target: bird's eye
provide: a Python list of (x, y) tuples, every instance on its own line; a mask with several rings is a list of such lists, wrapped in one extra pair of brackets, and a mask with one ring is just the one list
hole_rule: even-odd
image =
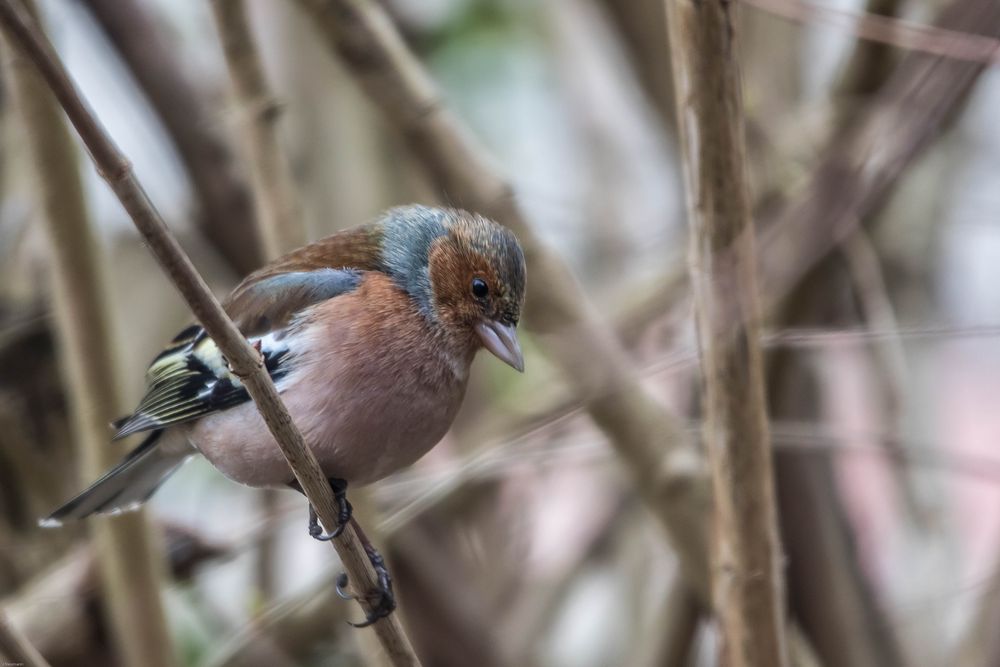
[(471, 290), (474, 296), (478, 298), (485, 298), (489, 293), (489, 289), (485, 281), (480, 278), (476, 278), (472, 280), (471, 286)]

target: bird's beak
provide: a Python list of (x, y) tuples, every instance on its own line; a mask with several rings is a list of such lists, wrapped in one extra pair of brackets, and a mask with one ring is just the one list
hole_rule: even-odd
[(475, 324), (475, 330), (487, 350), (504, 362), (520, 372), (524, 372), (524, 358), (514, 326), (495, 321), (483, 321)]

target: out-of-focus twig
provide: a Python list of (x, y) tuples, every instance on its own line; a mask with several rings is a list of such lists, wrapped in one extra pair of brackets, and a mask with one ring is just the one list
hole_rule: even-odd
[[(240, 114), (243, 143), (253, 177), (257, 224), (264, 258), (270, 260), (306, 242), (306, 235), (288, 163), (280, 147), (277, 132), (279, 107), (269, 86), (253, 36), (244, 0), (213, 0), (212, 6)], [(258, 545), (256, 568), (257, 588), (263, 602), (271, 597), (274, 589), (273, 573), (276, 555), (274, 530), (262, 531)], [(274, 513), (277, 505), (276, 490), (266, 489), (257, 497), (262, 515), (268, 517)]]
[[(723, 635), (724, 664), (734, 667), (778, 667), (788, 664), (783, 582), (761, 350), (758, 339), (760, 308), (756, 291), (754, 235), (746, 174), (743, 112), (734, 5), (720, 0), (667, 0), (669, 40), (677, 92), (679, 125), (692, 241), (689, 260), (699, 338), (704, 404), (703, 439), (711, 461), (713, 486), (712, 573), (712, 604)], [(719, 303), (733, 303), (743, 325), (734, 329)]]
[[(866, 231), (862, 229), (849, 237), (842, 246), (850, 274), (854, 293), (857, 297), (864, 321), (878, 331), (899, 331), (898, 321), (887, 290), (878, 254)], [(885, 337), (871, 346), (870, 353), (878, 374), (876, 381), (884, 404), (882, 419), (890, 430), (898, 428), (903, 408), (903, 395), (909, 384), (909, 375), (901, 336)], [(925, 530), (930, 528), (929, 521), (932, 513), (918, 493), (911, 475), (903, 468), (897, 468), (892, 473), (910, 520)]]
[[(818, 262), (840, 246), (884, 202), (904, 172), (940, 134), (966, 98), (983, 70), (983, 64), (913, 53), (901, 63), (868, 108), (859, 113), (849, 127), (839, 131), (805, 184), (785, 205), (759, 215), (758, 271), (760, 295), (765, 314), (772, 311)], [(994, 37), (1000, 35), (1000, 5), (992, 0), (953, 0), (939, 15), (937, 25), (949, 29), (964, 30)], [(681, 323), (690, 306), (685, 300), (676, 303), (668, 316), (670, 323)], [(723, 306), (733, 327), (741, 326), (737, 304), (731, 302)]]
[(186, 74), (176, 50), (168, 42), (162, 23), (153, 15), (154, 7), (137, 0), (83, 0), (138, 82), (171, 139), (187, 171), (196, 194), (199, 211), (198, 221), (206, 236), (235, 270), (241, 275), (253, 271), (263, 263), (250, 188), (238, 169), (229, 141), (220, 130), (222, 123), (203, 90)]
[(276, 601), (233, 637), (220, 643), (216, 653), (205, 662), (206, 667), (277, 667), (290, 664), (302, 664), (320, 642), (328, 642), (335, 638), (336, 624), (344, 619), (344, 606), (336, 591), (336, 574), (332, 571), (329, 576), (323, 577), (303, 593), (282, 601)]
[[(114, 659), (110, 654), (112, 638), (108, 636), (108, 627), (99, 614), (102, 606), (99, 582), (99, 554), (93, 543), (74, 549), (15, 593), (0, 602), (12, 621), (39, 651), (57, 665), (102, 665), (111, 663)], [(168, 567), (174, 581), (182, 583), (189, 581), (198, 567), (231, 555), (229, 546), (210, 542), (200, 535), (177, 525), (166, 524), (163, 531)]]
[[(87, 148), (99, 172), (117, 196), (154, 255), (205, 329), (217, 344), (253, 399), (301, 487), (325, 526), (337, 525), (337, 511), (332, 491), (315, 458), (292, 421), (263, 365), (260, 356), (232, 322), (155, 210), (129, 164), (80, 96), (51, 45), (29, 16), (12, 0), (3, 0), (0, 4), (0, 23), (10, 39), (35, 66), (59, 101)], [(353, 521), (340, 537), (332, 541), (359, 595), (358, 600), (367, 613), (379, 597), (375, 576)], [(374, 624), (373, 628), (392, 663), (398, 667), (419, 665), (396, 615), (390, 615)]]
[[(879, 606), (872, 583), (866, 578), (854, 544), (853, 535), (835, 479), (831, 455), (802, 456), (800, 452), (779, 445), (796, 441), (795, 433), (803, 430), (785, 420), (811, 424), (822, 417), (823, 387), (812, 371), (810, 361), (789, 350), (780, 350), (769, 359), (769, 392), (775, 435), (778, 496), (781, 502), (781, 523), (788, 562), (789, 597), (791, 609), (827, 665), (850, 665), (854, 667), (898, 667), (904, 663), (887, 619)], [(849, 294), (848, 280), (839, 258), (830, 258), (812, 271), (788, 300), (778, 323), (788, 325), (823, 323), (832, 327), (844, 323), (843, 295)], [(904, 448), (898, 447), (886, 453), (896, 453)]]
[(669, 55), (663, 47), (663, 27), (666, 16), (663, 0), (631, 0), (627, 2), (616, 0), (601, 0), (601, 4), (612, 22), (621, 34), (630, 59), (663, 120), (663, 127), (672, 136), (675, 132), (675, 113), (674, 88), (670, 73)]
[(273, 258), (305, 243), (306, 237), (288, 163), (280, 146), (277, 129), (281, 109), (267, 82), (261, 60), (253, 38), (244, 0), (213, 0), (211, 3), (220, 35), (226, 60), (242, 119), (244, 142), (253, 176), (263, 250), (268, 258)]
[[(107, 424), (124, 411), (117, 380), (117, 362), (103, 271), (103, 261), (85, 203), (77, 153), (58, 106), (36, 71), (25, 60), (17, 59), (10, 68), (31, 149), (37, 189), (53, 252), (51, 264), (57, 330), (68, 388), (75, 439), (80, 453), (82, 478), (95, 479), (113, 462), (114, 450), (109, 446)], [(158, 556), (143, 513), (135, 513), (115, 519), (94, 522), (91, 527), (102, 548), (101, 573), (116, 644), (126, 664), (154, 667), (172, 665), (172, 647), (160, 596)]]
[(8, 660), (5, 664), (18, 665), (22, 667), (49, 667), (49, 664), (20, 631), (12, 625), (4, 612), (0, 609), (0, 654)]
[(745, 0), (749, 6), (799, 22), (809, 24), (823, 22), (828, 24), (842, 26), (860, 39), (884, 44), (913, 51), (986, 65), (993, 65), (1000, 61), (1000, 40), (979, 33), (974, 26), (948, 28), (941, 26), (924, 25), (880, 14), (891, 9), (889, 3), (895, 0), (878, 0), (864, 14), (799, 0)]
[[(845, 64), (835, 87), (836, 93), (842, 97), (838, 104), (841, 108), (839, 124), (868, 96), (874, 94), (889, 77), (894, 63), (894, 56), (891, 46), (885, 42), (869, 40), (858, 40)], [(880, 16), (890, 20), (896, 19), (902, 6), (902, 0), (868, 0), (865, 7), (866, 15), (863, 19), (873, 16)]]

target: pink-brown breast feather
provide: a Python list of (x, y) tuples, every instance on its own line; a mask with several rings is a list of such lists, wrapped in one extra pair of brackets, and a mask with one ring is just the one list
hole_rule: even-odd
[[(472, 351), (452, 355), (413, 301), (384, 274), (368, 273), (356, 291), (318, 304), (307, 311), (295, 340), (295, 368), (282, 383), (282, 398), (327, 475), (346, 479), (353, 484), (368, 484), (411, 464), (439, 441), (451, 424), (464, 394)], [(255, 486), (281, 485), (292, 477), (268, 431), (252, 406), (244, 405), (202, 419), (190, 431), (190, 439), (221, 471), (236, 481)]]

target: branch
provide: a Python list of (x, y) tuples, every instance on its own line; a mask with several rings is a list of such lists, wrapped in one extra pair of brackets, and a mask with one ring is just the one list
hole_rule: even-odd
[[(253, 177), (257, 227), (263, 257), (269, 260), (306, 243), (306, 235), (287, 160), (279, 145), (277, 127), (280, 110), (266, 79), (262, 63), (253, 38), (244, 0), (216, 0), (211, 3), (240, 114), (246, 153)], [(275, 537), (272, 530), (261, 533), (257, 548), (256, 575), (259, 596), (265, 601), (272, 596), (274, 588)], [(259, 509), (264, 518), (273, 515), (277, 504), (277, 490), (265, 489), (257, 497)]]
[(243, 117), (244, 141), (254, 179), (254, 189), (258, 210), (258, 224), (265, 254), (270, 259), (305, 243), (306, 235), (293, 188), (289, 166), (280, 147), (277, 131), (280, 108), (267, 82), (261, 61), (252, 36), (244, 0), (212, 0), (212, 5), (234, 91)]
[[(104, 262), (87, 211), (76, 149), (56, 103), (36, 72), (20, 58), (12, 62), (11, 72), (30, 149), (39, 201), (53, 253), (50, 266), (62, 368), (69, 397), (74, 439), (80, 455), (81, 476), (94, 479), (110, 466), (115, 453), (107, 442), (107, 424), (122, 412), (115, 349), (103, 272)], [(91, 530), (102, 551), (101, 578), (116, 647), (124, 663), (163, 667), (173, 664), (172, 645), (160, 594), (159, 562), (143, 512), (118, 519), (91, 523)]]
[(242, 275), (259, 268), (263, 261), (250, 188), (240, 173), (228, 138), (219, 129), (218, 114), (205, 93), (185, 72), (149, 4), (135, 0), (82, 0), (83, 4), (88, 8), (126, 64), (148, 100), (177, 151), (190, 179), (199, 208), (197, 220), (206, 237), (234, 269)]
[(660, 0), (631, 0), (624, 2), (617, 0), (601, 0), (598, 4), (602, 6), (612, 24), (621, 34), (623, 44), (638, 76), (661, 118), (664, 130), (673, 138), (676, 128), (674, 88), (670, 73), (670, 56), (663, 47), (663, 28), (666, 18), (664, 3)]
[[(790, 608), (820, 655), (828, 665), (850, 665), (854, 667), (898, 667), (905, 664), (898, 644), (869, 577), (865, 574), (835, 477), (833, 453), (805, 457), (795, 450), (782, 447), (797, 436), (793, 424), (820, 424), (825, 390), (808, 359), (792, 350), (778, 350), (769, 357), (769, 395), (775, 444), (780, 447), (775, 458), (780, 515), (786, 557)], [(788, 299), (775, 324), (783, 327), (810, 326), (843, 327), (846, 323), (843, 301), (835, 297), (850, 289), (841, 258), (831, 257), (814, 268)], [(888, 447), (882, 442), (872, 451), (896, 456), (915, 451), (902, 446)]]
[[(983, 71), (984, 65), (915, 53), (902, 62), (871, 105), (834, 136), (805, 184), (789, 203), (758, 215), (758, 286), (764, 313), (773, 312), (810, 270), (836, 249), (883, 205), (904, 172), (948, 126)], [(981, 35), (1000, 36), (1000, 5), (992, 0), (953, 0), (937, 17), (936, 25), (952, 30), (974, 31)], [(660, 333), (664, 339), (678, 341), (668, 354), (684, 357), (684, 333), (691, 307), (687, 298), (676, 301), (665, 318), (667, 331)], [(736, 303), (720, 304), (734, 330), (743, 323)]]
[[(226, 314), (156, 211), (134, 174), (130, 164), (101, 126), (79, 94), (51, 45), (32, 20), (14, 0), (1, 0), (0, 5), (0, 22), (11, 40), (36, 66), (67, 114), (90, 153), (98, 171), (118, 197), (152, 252), (202, 325), (221, 350), (253, 399), (304, 492), (324, 525), (337, 525), (337, 513), (331, 488), (322, 473), (313, 453), (305, 444), (301, 434), (294, 425), (263, 365), (261, 359)], [(376, 582), (355, 527), (351, 524), (341, 537), (333, 541), (356, 590), (365, 591), (358, 599), (367, 613), (372, 608), (369, 599), (376, 595)], [(391, 615), (372, 626), (394, 666), (419, 665), (396, 615)]]
[(0, 654), (8, 660), (3, 664), (18, 665), (25, 667), (49, 667), (49, 664), (18, 630), (12, 625), (4, 612), (0, 609)]
[[(703, 436), (712, 468), (714, 507), (712, 558), (712, 587), (714, 608), (723, 636), (725, 663), (731, 667), (775, 667), (788, 664), (783, 583), (762, 358), (759, 337), (760, 308), (756, 289), (754, 237), (746, 176), (743, 111), (735, 31), (735, 8), (724, 0), (667, 0), (669, 37), (674, 73), (691, 234), (690, 270), (695, 302), (705, 407)], [(743, 325), (734, 331), (719, 303), (733, 302)]]

